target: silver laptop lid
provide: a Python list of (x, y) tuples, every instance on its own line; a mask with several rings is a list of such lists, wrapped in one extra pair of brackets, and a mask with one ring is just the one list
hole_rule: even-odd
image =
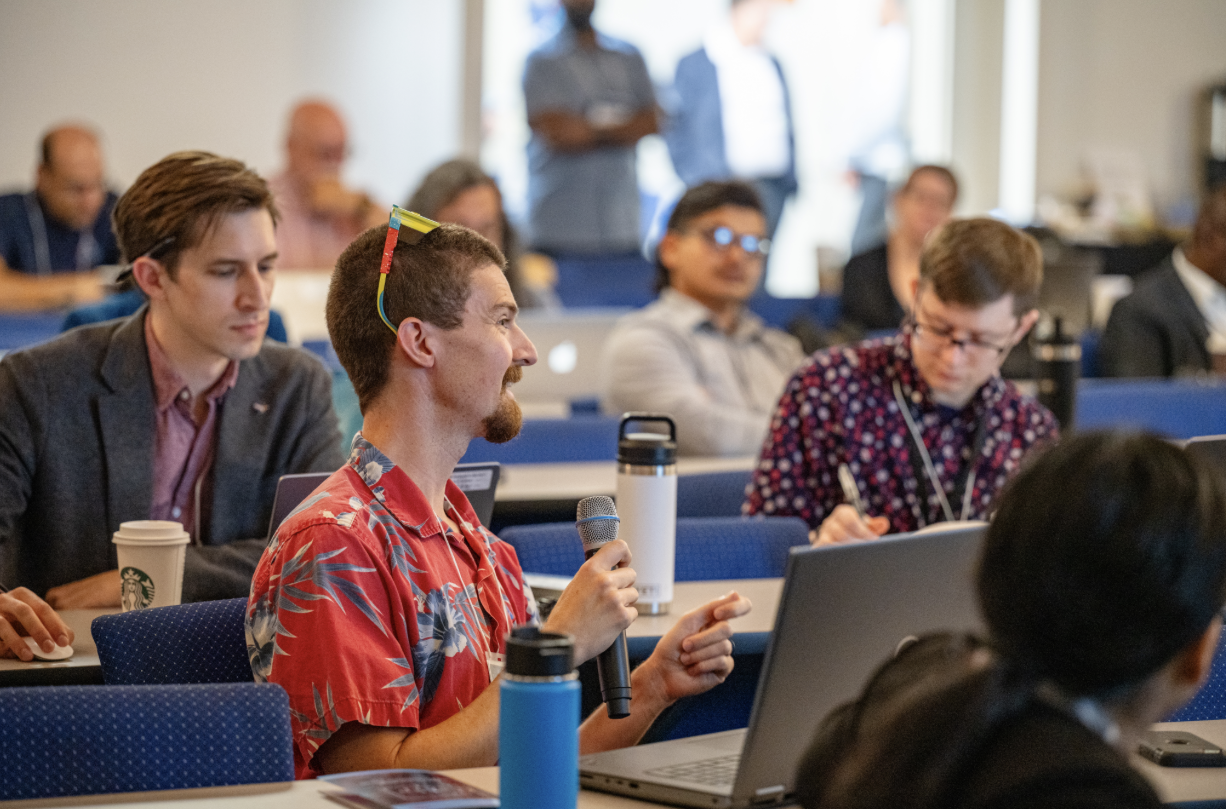
[(974, 585), (974, 573), (986, 523), (939, 524), (921, 532), (886, 537), (872, 542), (819, 548), (794, 548), (790, 556), (779, 611), (768, 647), (732, 796), (732, 805), (741, 806), (794, 793), (796, 767), (822, 719), (835, 707), (858, 696), (871, 674), (894, 653), (903, 639), (939, 630), (978, 631), (982, 626)]
[(599, 397), (605, 377), (601, 360), (604, 344), (619, 318), (631, 310), (619, 308), (594, 308), (555, 312), (524, 311), (518, 317), (519, 325), (535, 346), (540, 360), (533, 366), (524, 369), (523, 379), (514, 386), (516, 399), (526, 403), (549, 402), (568, 402), (572, 400)]
[(1181, 444), (1190, 453), (1205, 462), (1222, 474), (1226, 474), (1226, 435), (1194, 436)]

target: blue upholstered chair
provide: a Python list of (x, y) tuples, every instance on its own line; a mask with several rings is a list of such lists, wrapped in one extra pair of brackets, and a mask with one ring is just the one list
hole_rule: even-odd
[(91, 631), (97, 647), (105, 682), (109, 685), (132, 685), (252, 682), (253, 676), (247, 654), (244, 624), (247, 598), (236, 598), (135, 611), (98, 617), (92, 622)]
[[(808, 526), (801, 519), (790, 517), (718, 517), (714, 518), (679, 518), (677, 524), (676, 581), (780, 577), (784, 574), (789, 548), (808, 543)], [(570, 522), (506, 527), (499, 536), (515, 548), (522, 567), (526, 572), (572, 576), (583, 562), (582, 544), (574, 524)]]
[(1214, 435), (1226, 433), (1226, 383), (1216, 380), (1184, 379), (1093, 379), (1081, 381), (1077, 389), (1076, 429), (1117, 428), (1145, 429), (1176, 438), (1187, 438), (1200, 435)]
[(736, 517), (741, 515), (741, 507), (746, 498), (744, 493), (752, 475), (752, 470), (735, 470), (729, 471), (683, 475), (678, 476), (677, 497), (677, 514), (678, 518), (703, 517)]
[(618, 419), (614, 417), (594, 416), (577, 416), (566, 419), (525, 419), (520, 435), (505, 444), (493, 444), (479, 438), (472, 441), (461, 461), (465, 463), (498, 461), (503, 464), (576, 462), (614, 460), (617, 454)]
[(158, 686), (62, 686), (0, 689), (0, 738), (5, 739), (4, 766), (0, 768), (0, 801), (289, 781), (294, 778), (289, 708), (286, 693), (277, 685), (248, 683)]

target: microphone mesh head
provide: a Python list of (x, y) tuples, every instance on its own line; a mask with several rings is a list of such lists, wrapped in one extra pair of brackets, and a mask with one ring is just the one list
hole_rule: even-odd
[(617, 539), (619, 524), (614, 504), (611, 497), (600, 495), (584, 498), (579, 502), (577, 510), (577, 527), (586, 552), (590, 552), (611, 541)]

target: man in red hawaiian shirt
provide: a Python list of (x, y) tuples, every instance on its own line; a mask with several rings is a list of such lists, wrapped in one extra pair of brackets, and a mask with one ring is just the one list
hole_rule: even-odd
[[(791, 379), (778, 405), (744, 509), (747, 514), (797, 515), (809, 522), (813, 545), (870, 540), (889, 532), (912, 531), (935, 522), (987, 518), (996, 494), (1020, 467), (1025, 453), (1058, 437), (1053, 414), (998, 375), (1005, 356), (1037, 322), (1035, 305), (1042, 278), (1042, 252), (1033, 238), (992, 219), (968, 219), (947, 223), (926, 244), (913, 292), (914, 311), (900, 335), (816, 353)], [(837, 471), (845, 463), (855, 480), (868, 517), (863, 519), (844, 498)]]
[[(354, 241), (337, 262), (326, 309), (332, 342), (355, 387), (365, 418), (347, 465), (330, 478), (279, 528), (256, 572), (248, 613), (248, 647), (257, 680), (280, 683), (290, 696), (297, 777), (349, 770), (401, 767), (440, 769), (494, 764), (498, 757), (498, 674), (509, 628), (538, 618), (513, 549), (486, 531), (449, 475), (474, 436), (507, 441), (519, 431), (520, 411), (508, 388), (536, 358), (535, 349), (516, 323), (517, 307), (503, 272), (504, 257), (492, 244), (463, 227), (444, 225), (395, 246), (381, 307), (375, 304), (386, 230), (371, 229)], [(613, 722), (599, 710), (581, 727), (581, 749), (591, 751), (633, 744), (667, 705), (720, 683), (732, 669), (729, 619), (749, 611), (748, 601), (732, 593), (686, 615), (662, 638), (652, 656), (633, 672), (631, 717)], [(559, 600), (544, 628), (574, 635), (577, 662), (593, 658), (635, 619), (635, 578), (625, 543), (614, 541), (587, 561)]]

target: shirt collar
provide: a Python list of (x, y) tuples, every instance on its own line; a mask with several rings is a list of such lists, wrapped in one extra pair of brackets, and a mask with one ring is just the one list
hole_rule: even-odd
[[(722, 334), (714, 321), (712, 311), (699, 302), (671, 287), (665, 287), (659, 294), (660, 304), (669, 311), (672, 321), (686, 331), (694, 331), (706, 329)], [(744, 341), (756, 338), (765, 331), (764, 321), (744, 305), (738, 317), (736, 326), (730, 337), (740, 341)]]
[[(146, 313), (144, 325), (145, 337), (154, 386), (155, 398), (158, 410), (163, 411), (170, 407), (176, 399), (191, 399), (191, 394), (186, 382), (173, 366), (170, 360), (156, 338), (151, 325), (151, 318)], [(222, 375), (205, 393), (205, 398), (211, 401), (221, 398), (236, 384), (238, 372), (238, 362), (231, 359)]]
[[(389, 458), (359, 433), (353, 439), (347, 465), (356, 472), (372, 493), (399, 522), (423, 538), (444, 534), (443, 524), (434, 513), (433, 508), (415, 482)], [(474, 534), (479, 532), (479, 522), (463, 494), (453, 481), (448, 480), (445, 492), (446, 505), (456, 523)]]
[(1180, 247), (1176, 247), (1172, 255), (1172, 262), (1181, 281), (1188, 290), (1197, 306), (1203, 313), (1210, 307), (1226, 303), (1226, 288), (1221, 284), (1191, 262)]

